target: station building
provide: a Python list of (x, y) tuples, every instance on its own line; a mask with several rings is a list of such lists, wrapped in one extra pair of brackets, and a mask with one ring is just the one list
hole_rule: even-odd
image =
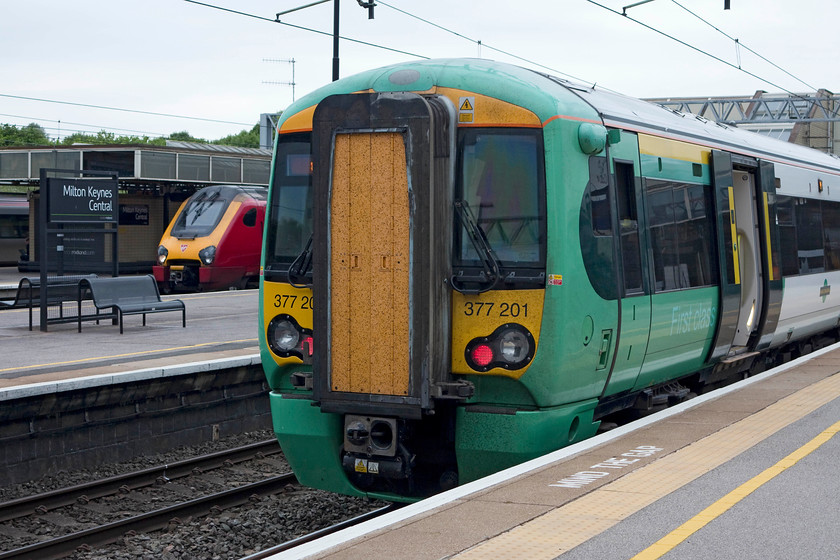
[[(81, 171), (105, 171), (118, 173), (119, 198), (118, 250), (120, 272), (151, 272), (160, 238), (182, 202), (198, 189), (215, 184), (247, 185), (267, 187), (269, 181), (271, 150), (168, 141), (166, 146), (132, 145), (86, 145), (62, 147), (0, 148), (0, 190), (17, 192), (29, 201), (29, 238), (19, 243), (27, 248), (17, 267), (24, 272), (37, 271), (39, 262), (38, 208), (41, 169), (59, 169)], [(94, 263), (79, 263), (88, 272), (98, 272)], [(105, 256), (111, 254), (110, 247), (103, 247)], [(111, 235), (105, 235), (105, 243), (110, 243)], [(111, 224), (100, 224), (101, 228), (111, 228)]]

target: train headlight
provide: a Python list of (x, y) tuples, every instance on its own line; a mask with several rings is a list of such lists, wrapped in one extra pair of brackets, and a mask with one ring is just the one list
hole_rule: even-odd
[(161, 245), (157, 250), (157, 259), (159, 264), (162, 265), (165, 263), (168, 257), (168, 252), (167, 248)]
[(517, 324), (505, 324), (498, 328), (489, 336), (475, 338), (466, 345), (465, 354), (467, 362), (472, 369), (483, 372), (496, 368), (500, 368), (514, 370), (523, 368), (532, 361), (535, 351), (535, 344), (533, 336), (525, 327)]
[(518, 330), (511, 329), (503, 332), (499, 339), (499, 343), (500, 357), (506, 362), (512, 364), (517, 364), (522, 362), (530, 349), (530, 344), (525, 334)]
[(282, 358), (294, 356), (300, 358), (305, 363), (311, 363), (314, 351), (312, 333), (310, 329), (302, 328), (292, 316), (283, 313), (270, 321), (267, 331), (267, 342), (274, 353)]
[(272, 338), (276, 347), (282, 352), (288, 352), (296, 348), (300, 338), (300, 333), (290, 321), (286, 320), (276, 322)]
[(209, 246), (199, 251), (199, 257), (202, 263), (206, 265), (211, 265), (215, 259), (216, 253), (216, 246)]

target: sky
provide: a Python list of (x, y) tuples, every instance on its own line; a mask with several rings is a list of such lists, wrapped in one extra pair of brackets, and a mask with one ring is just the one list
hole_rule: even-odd
[[(316, 0), (94, 0), (0, 0), (0, 123), (22, 126), (35, 121), (54, 139), (79, 131), (156, 137), (182, 131), (210, 141), (254, 127), (261, 113), (277, 113), (301, 96), (332, 81), (334, 0), (276, 17), (276, 13), (311, 4)], [(728, 96), (751, 96), (758, 90), (801, 93), (823, 88), (840, 94), (840, 35), (836, 28), (838, 9), (825, 0), (730, 0), (730, 10), (724, 10), (724, 0), (655, 0), (622, 10), (639, 0), (378, 0), (372, 20), (356, 0), (340, 0), (339, 76), (422, 57), (477, 57), (509, 62), (641, 98)]]

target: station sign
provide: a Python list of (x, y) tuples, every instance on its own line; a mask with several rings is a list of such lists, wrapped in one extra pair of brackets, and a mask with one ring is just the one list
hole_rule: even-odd
[(48, 194), (48, 222), (57, 223), (118, 223), (119, 218), (118, 197), (118, 181), (114, 179), (102, 179), (80, 178), (73, 179), (49, 178), (47, 182)]

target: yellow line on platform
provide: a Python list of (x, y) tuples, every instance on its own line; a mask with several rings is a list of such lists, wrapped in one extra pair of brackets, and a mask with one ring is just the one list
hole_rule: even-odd
[(774, 465), (729, 493), (708, 507), (676, 529), (646, 549), (634, 556), (631, 560), (654, 560), (658, 559), (681, 543), (690, 536), (727, 511), (760, 487), (786, 470), (830, 440), (840, 429), (839, 421), (809, 442)]
[[(485, 541), (455, 556), (459, 560), (470, 560), (506, 558), (553, 559), (609, 529), (636, 512), (679, 489), (768, 438), (772, 435), (840, 396), (840, 373), (828, 377), (770, 405), (756, 413), (632, 472), (581, 497)], [(804, 449), (800, 450), (779, 462), (786, 465)], [(826, 434), (838, 429), (837, 424), (819, 436), (823, 439)]]
[(208, 346), (249, 342), (257, 342), (257, 338), (218, 342), (210, 342), (178, 347), (120, 354), (116, 355), (93, 357), (67, 361), (42, 364), (37, 364), (0, 369), (0, 373), (5, 372), (45, 367), (49, 367), (81, 363), (127, 357), (148, 355), (174, 351), (194, 349)]

